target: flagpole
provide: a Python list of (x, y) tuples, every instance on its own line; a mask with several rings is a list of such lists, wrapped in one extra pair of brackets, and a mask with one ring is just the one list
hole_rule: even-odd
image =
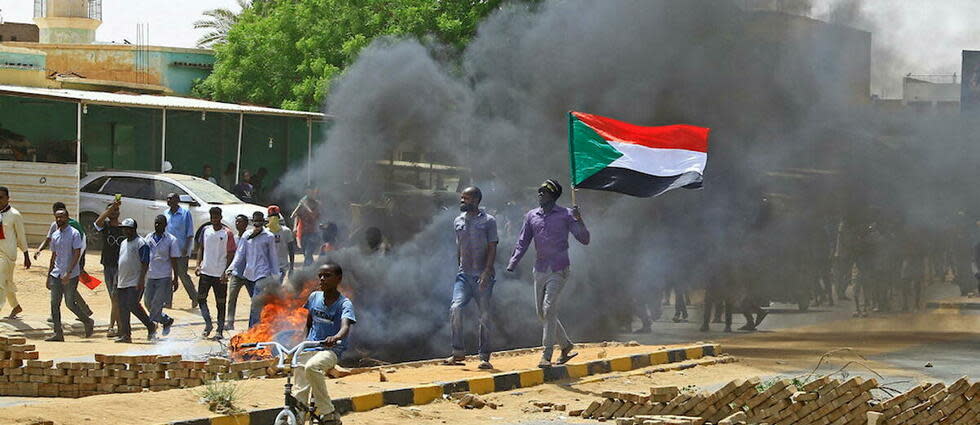
[(571, 175), (570, 180), (572, 206), (577, 206), (576, 198), (575, 177), (575, 160), (574, 155), (573, 132), (573, 118), (572, 111), (568, 111), (568, 142), (570, 165), (570, 171)]

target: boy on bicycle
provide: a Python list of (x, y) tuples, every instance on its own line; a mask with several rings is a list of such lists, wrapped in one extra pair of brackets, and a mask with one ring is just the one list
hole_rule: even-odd
[(355, 313), (351, 301), (338, 292), (338, 286), (342, 279), (342, 268), (334, 262), (328, 262), (318, 268), (320, 290), (311, 293), (305, 305), (308, 312), (306, 328), (307, 341), (321, 341), (321, 346), (308, 349), (300, 355), (299, 362), (302, 366), (297, 367), (294, 372), (297, 390), (294, 395), (301, 403), (309, 403), (311, 390), (316, 408), (317, 424), (341, 424), (340, 417), (336, 412), (326, 389), (326, 374), (336, 366), (343, 352), (347, 347), (347, 339), (351, 326), (356, 322)]

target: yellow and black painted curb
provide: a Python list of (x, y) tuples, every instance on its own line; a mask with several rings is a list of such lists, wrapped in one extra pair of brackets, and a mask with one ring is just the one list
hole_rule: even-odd
[(957, 310), (961, 311), (966, 310), (980, 310), (980, 302), (971, 302), (949, 301), (935, 301), (927, 303), (927, 309), (950, 310)]
[[(405, 388), (388, 390), (334, 399), (333, 404), (340, 414), (367, 411), (387, 405), (409, 406), (426, 404), (447, 394), (465, 392), (484, 394), (534, 386), (549, 382), (553, 382), (606, 373), (628, 371), (656, 365), (680, 362), (720, 354), (720, 345), (707, 344), (680, 348), (660, 350), (649, 353), (606, 359), (595, 360), (584, 363), (562, 365), (548, 368), (506, 372), (454, 381), (421, 385)], [(168, 425), (236, 425), (271, 424), (282, 407), (256, 410), (235, 415), (172, 422)]]

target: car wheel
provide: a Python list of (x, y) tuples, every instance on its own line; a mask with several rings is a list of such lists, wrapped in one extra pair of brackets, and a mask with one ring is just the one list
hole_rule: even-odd
[(96, 214), (88, 212), (81, 214), (80, 221), (85, 232), (86, 242), (86, 246), (89, 248), (98, 249), (102, 249), (103, 241), (100, 233), (95, 229), (95, 221), (98, 217)]

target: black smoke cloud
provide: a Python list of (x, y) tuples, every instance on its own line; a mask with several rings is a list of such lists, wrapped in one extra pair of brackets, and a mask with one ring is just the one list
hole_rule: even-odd
[[(533, 207), (533, 188), (546, 178), (559, 177), (567, 187), (567, 111), (587, 111), (643, 125), (686, 123), (713, 128), (704, 191), (675, 191), (655, 199), (637, 199), (610, 193), (580, 192), (577, 196), (594, 239), (588, 248), (572, 243), (572, 276), (564, 291), (561, 317), (575, 340), (603, 338), (615, 332), (617, 318), (667, 283), (695, 289), (713, 281), (737, 287), (762, 284), (777, 300), (791, 290), (807, 292), (814, 279), (813, 264), (824, 264), (832, 243), (825, 229), (845, 220), (854, 233), (870, 222), (888, 222), (891, 240), (880, 251), (895, 259), (901, 234), (928, 235), (929, 253), (951, 246), (949, 234), (961, 234), (977, 209), (965, 188), (976, 181), (978, 152), (973, 123), (956, 116), (926, 116), (880, 110), (868, 101), (866, 53), (861, 55), (862, 34), (851, 29), (773, 12), (748, 11), (725, 1), (614, 0), (606, 1), (567, 0), (508, 5), (487, 18), (461, 55), (445, 54), (447, 48), (425, 40), (385, 38), (371, 43), (332, 88), (324, 109), (336, 119), (311, 162), (313, 181), (320, 187), (330, 219), (347, 223), (350, 203), (380, 198), (388, 186), (372, 176), (370, 161), (388, 158), (397, 145), (442, 155), (471, 170), (473, 182), (484, 188), (484, 205), (497, 215), (501, 233), (495, 294), (497, 343), (500, 348), (535, 344), (540, 337), (529, 279), (533, 250), (517, 276), (503, 274), (524, 211)], [(345, 267), (358, 294), (359, 321), (354, 336), (364, 355), (393, 360), (449, 354), (448, 305), (456, 267), (451, 219), (457, 212), (450, 208), (435, 212), (423, 229), (387, 256), (367, 256), (354, 247), (330, 255)], [(411, 212), (394, 206), (388, 213), (388, 234)], [(303, 187), (306, 169), (287, 177), (285, 187)], [(752, 273), (728, 276), (731, 265)]]

